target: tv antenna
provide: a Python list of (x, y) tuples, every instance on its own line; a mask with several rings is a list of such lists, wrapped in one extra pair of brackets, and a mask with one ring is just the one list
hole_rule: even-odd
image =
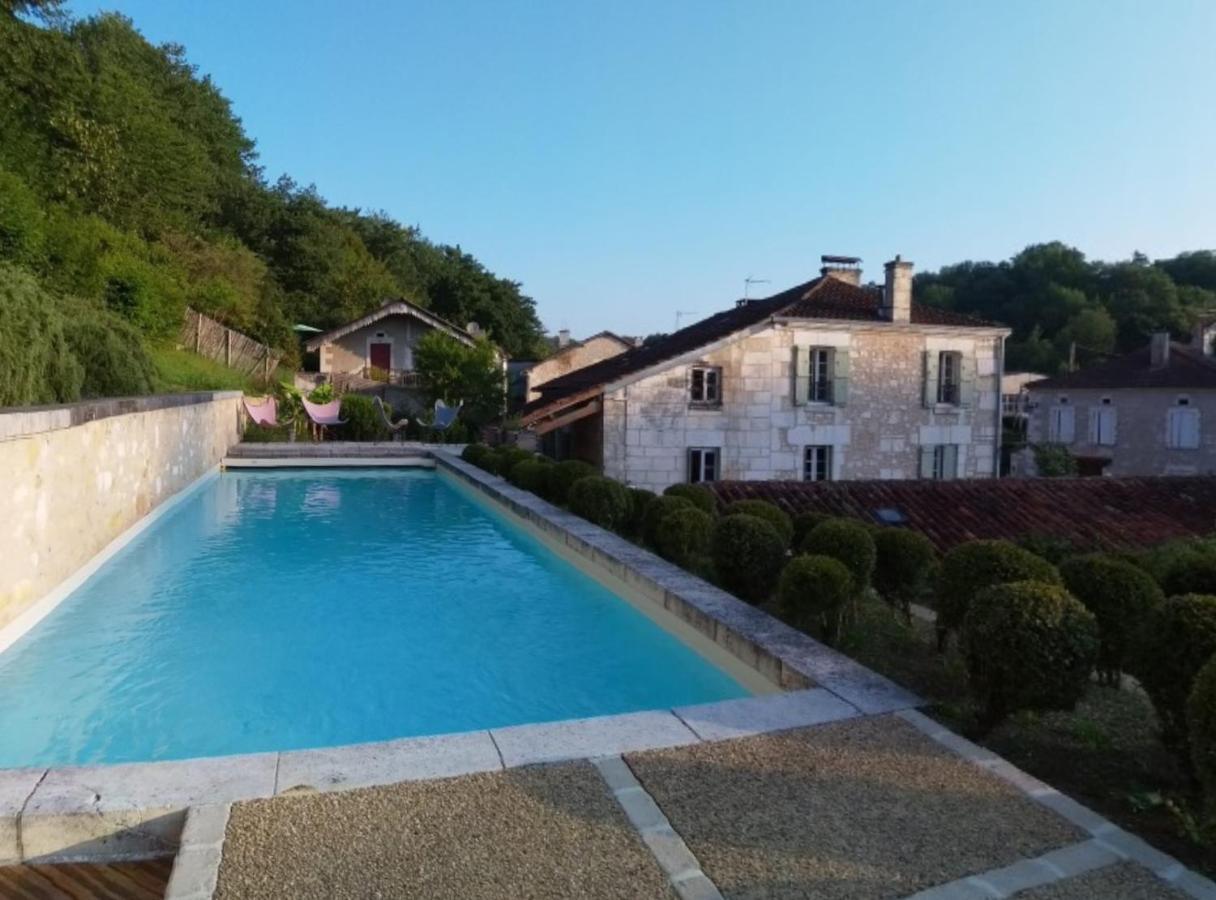
[(696, 315), (697, 311), (682, 310), (677, 310), (675, 314), (675, 330), (680, 330), (682, 317)]
[(771, 279), (755, 278), (749, 275), (744, 280), (745, 286), (744, 299), (746, 300), (750, 299), (750, 287), (754, 284), (771, 284)]

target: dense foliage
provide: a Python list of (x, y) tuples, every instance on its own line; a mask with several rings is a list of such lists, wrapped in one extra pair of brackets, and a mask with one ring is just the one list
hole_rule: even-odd
[(554, 464), (551, 468), (547, 469), (544, 484), (544, 496), (551, 502), (558, 505), (565, 505), (568, 500), (569, 493), (574, 484), (581, 479), (594, 476), (598, 474), (595, 467), (583, 461), (575, 460), (566, 460)]
[(475, 428), (488, 424), (499, 415), (505, 401), (505, 387), (501, 362), (492, 344), (483, 339), (470, 347), (440, 331), (434, 329), (422, 337), (415, 348), (415, 367), (423, 378), (429, 403), (440, 400), (449, 405), (463, 403), (461, 417)]
[(865, 590), (870, 584), (876, 560), (875, 542), (869, 528), (858, 520), (836, 518), (823, 521), (807, 535), (799, 549), (803, 553), (828, 556), (841, 562), (851, 573), (854, 591), (859, 592)]
[(1028, 580), (1059, 585), (1059, 573), (1051, 563), (1007, 541), (1001, 540), (978, 540), (956, 546), (944, 555), (938, 587), (938, 626), (940, 638), (943, 642), (945, 633), (960, 627), (975, 596), (985, 589), (995, 585)]
[(721, 518), (715, 526), (712, 542), (712, 557), (715, 570), (724, 587), (749, 603), (758, 604), (767, 600), (772, 593), (784, 564), (786, 550), (784, 541), (774, 526), (766, 520), (755, 516), (741, 514)]
[[(512, 356), (544, 355), (534, 305), (516, 283), (496, 276), (458, 247), (436, 245), (384, 214), (329, 206), (313, 187), (301, 187), (287, 177), (271, 182), (258, 165), (254, 144), (216, 85), (190, 65), (180, 44), (151, 45), (124, 16), (109, 13), (75, 21), (60, 13), (42, 24), (16, 14), (44, 4), (0, 3), (0, 261), (26, 269), (49, 296), (78, 298), (94, 313), (105, 310), (124, 318), (147, 339), (175, 334), (188, 304), (266, 343), (294, 352), (293, 322), (327, 329), (371, 310), (389, 297), (404, 296), (461, 325), (475, 321)], [(68, 396), (79, 374), (61, 353), (54, 371), (35, 370), (39, 385), (18, 395), (21, 403)], [(16, 340), (4, 331), (0, 342)]]
[(365, 395), (349, 393), (341, 397), (340, 416), (346, 423), (340, 427), (340, 436), (345, 439), (355, 441), (381, 441), (389, 439), (389, 431), (380, 412), (377, 408), (373, 398)]
[(995, 585), (976, 593), (966, 614), (963, 630), (963, 643), (971, 691), (982, 710), (982, 724), (990, 728), (1017, 710), (1071, 709), (1083, 695), (1098, 651), (1098, 626), (1091, 612), (1059, 585), (1032, 581), (1020, 581)]
[(825, 513), (811, 512), (803, 512), (792, 517), (793, 535), (790, 546), (800, 549), (806, 537), (816, 526), (833, 517)]
[(876, 556), (873, 578), (875, 588), (888, 602), (904, 611), (905, 615), (910, 614), (910, 604), (926, 590), (936, 563), (936, 554), (933, 544), (920, 532), (904, 528), (881, 528), (874, 533), (873, 540)]
[(542, 457), (534, 457), (516, 462), (510, 469), (507, 476), (508, 480), (515, 486), (521, 489), (538, 494), (542, 493), (548, 476), (548, 468), (553, 464)]
[(665, 494), (661, 496), (650, 498), (645, 507), (642, 523), (642, 535), (646, 543), (652, 547), (657, 547), (659, 540), (659, 528), (664, 518), (678, 510), (688, 508), (697, 508), (687, 497), (675, 495)]
[(809, 633), (818, 633), (825, 642), (831, 644), (836, 642), (843, 613), (855, 591), (852, 576), (846, 566), (834, 558), (820, 555), (800, 555), (790, 561), (782, 572), (777, 587), (778, 600), (783, 616), (796, 627)]
[(767, 501), (754, 499), (736, 501), (728, 505), (724, 511), (724, 515), (751, 515), (764, 519), (774, 526), (787, 549), (792, 540), (794, 532), (793, 523), (789, 515), (774, 504)]
[(688, 500), (695, 506), (703, 511), (712, 515), (716, 514), (716, 498), (711, 490), (700, 484), (677, 483), (666, 488), (663, 492), (665, 496), (675, 496), (682, 497)]
[(640, 488), (629, 488), (631, 503), (630, 515), (623, 529), (623, 533), (635, 538), (642, 538), (646, 517), (650, 504), (655, 500), (657, 495), (652, 491)]
[(1190, 741), (1191, 759), (1195, 774), (1203, 787), (1205, 798), (1206, 816), (1211, 826), (1216, 827), (1216, 654), (1204, 666), (1196, 677), (1187, 703), (1187, 722)]
[(625, 524), (631, 511), (631, 500), (627, 487), (614, 480), (596, 474), (576, 480), (568, 492), (568, 503), (572, 512), (605, 529), (618, 530)]
[(702, 569), (709, 550), (715, 521), (713, 516), (698, 507), (684, 507), (664, 516), (656, 528), (656, 549), (663, 558), (690, 570)]
[(1117, 686), (1120, 674), (1126, 666), (1133, 643), (1140, 633), (1150, 611), (1164, 601), (1164, 594), (1149, 574), (1126, 560), (1104, 554), (1091, 554), (1064, 560), (1059, 569), (1065, 587), (1095, 615), (1099, 627), (1101, 644), (1097, 661), (1098, 672), (1104, 683)]

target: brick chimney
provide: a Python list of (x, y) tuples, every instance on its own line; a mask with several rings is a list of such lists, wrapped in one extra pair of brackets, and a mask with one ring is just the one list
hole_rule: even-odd
[(903, 261), (898, 254), (894, 260), (884, 263), (885, 281), (882, 297), (881, 312), (883, 318), (894, 323), (909, 323), (911, 314), (913, 262)]
[(834, 278), (856, 286), (860, 286), (861, 273), (860, 258), (847, 256), (823, 255), (821, 259), (821, 267), (820, 272), (822, 276)]
[(1150, 346), (1150, 364), (1152, 369), (1161, 369), (1169, 366), (1170, 348), (1171, 338), (1169, 332), (1157, 332), (1152, 335)]

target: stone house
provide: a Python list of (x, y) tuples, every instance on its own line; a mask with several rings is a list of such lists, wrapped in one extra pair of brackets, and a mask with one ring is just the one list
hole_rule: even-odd
[(617, 335), (609, 331), (603, 331), (583, 340), (571, 340), (569, 332), (564, 330), (558, 333), (556, 350), (548, 357), (529, 366), (524, 374), (525, 382), (526, 400), (530, 402), (540, 397), (539, 387), (553, 379), (622, 353), (634, 347), (635, 343), (631, 340)]
[(550, 455), (581, 457), (602, 467), (605, 474), (633, 485), (659, 490), (680, 481), (802, 479), (810, 480), (990, 477), (995, 473), (1000, 441), (1000, 384), (1006, 328), (968, 316), (912, 302), (912, 264), (898, 258), (887, 264), (884, 286), (861, 286), (857, 259), (827, 256), (820, 277), (765, 299), (748, 300), (666, 337), (539, 385), (540, 396), (521, 410), (521, 423), (542, 437), (542, 446)]
[[(1030, 400), (1027, 439), (1030, 447), (1047, 444), (1064, 446), (1076, 458), (1081, 475), (1188, 475), (1216, 473), (1216, 358), (1213, 353), (1216, 322), (1200, 322), (1190, 344), (1171, 341), (1169, 334), (1155, 334), (1148, 346), (1082, 370), (1034, 382), (1028, 386)], [(1032, 448), (1016, 455), (1015, 474), (1037, 475)]]

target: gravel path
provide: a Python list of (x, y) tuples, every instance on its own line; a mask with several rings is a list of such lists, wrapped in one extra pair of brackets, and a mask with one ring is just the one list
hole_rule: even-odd
[(663, 874), (625, 818), (597, 771), (587, 762), (578, 762), (346, 792), (290, 796), (235, 805), (231, 813), (215, 897), (220, 900), (344, 900), (348, 898), (498, 900), (506, 898), (616, 900), (674, 897)]
[(899, 719), (884, 717), (844, 722), (780, 734), (631, 755), (626, 760), (701, 863), (703, 869), (730, 900), (815, 898), (821, 900), (897, 897), (1046, 852), (1085, 837), (1069, 823), (1022, 796), (1015, 789), (942, 748)]
[(1123, 863), (1098, 870), (1041, 887), (1017, 893), (1015, 897), (1021, 900), (1190, 900), (1189, 896), (1167, 885), (1142, 866), (1132, 863)]

